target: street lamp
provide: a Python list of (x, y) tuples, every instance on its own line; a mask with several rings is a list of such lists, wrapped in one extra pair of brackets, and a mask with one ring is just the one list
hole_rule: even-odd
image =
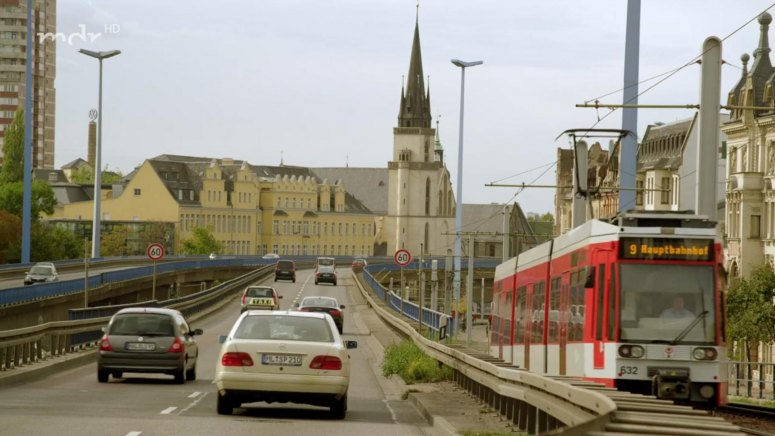
[(92, 258), (100, 258), (100, 222), (101, 218), (100, 214), (101, 190), (101, 166), (102, 112), (102, 60), (121, 54), (120, 50), (101, 51), (97, 52), (84, 49), (80, 49), (79, 52), (99, 60), (99, 92), (98, 115), (98, 125), (97, 144), (95, 160), (94, 197), (94, 211), (92, 241)]
[[(453, 289), (454, 301), (459, 305), (460, 296), (461, 262), (461, 251), (462, 209), (463, 204), (462, 197), (463, 151), (464, 103), (465, 73), (466, 68), (483, 64), (483, 61), (477, 61), (467, 62), (452, 58), (451, 62), (456, 66), (461, 68), (461, 86), (460, 109), (459, 134), (458, 166), (457, 169), (457, 186), (456, 193), (457, 203), (455, 219), (455, 227), (456, 231), (454, 251), (454, 268)], [(470, 311), (470, 302), (466, 309)], [(470, 330), (471, 326), (470, 323), (466, 328)], [(469, 253), (470, 257), (474, 253)], [(459, 306), (455, 309), (459, 310)]]

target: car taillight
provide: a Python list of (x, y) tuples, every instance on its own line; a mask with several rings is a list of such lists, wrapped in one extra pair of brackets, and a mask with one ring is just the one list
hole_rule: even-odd
[(243, 305), (246, 304), (246, 299), (247, 295), (245, 294), (243, 294), (241, 301), (241, 302)]
[(100, 351), (113, 351), (113, 348), (109, 341), (108, 335), (104, 335), (101, 340), (100, 343)]
[(169, 352), (177, 353), (178, 352), (184, 352), (185, 350), (185, 346), (180, 339), (181, 338), (175, 337), (174, 341), (170, 347), (168, 351)]
[(253, 362), (252, 359), (248, 353), (240, 352), (227, 352), (222, 356), (221, 361), (222, 366), (253, 366)]
[(333, 317), (339, 317), (341, 314), (339, 310), (331, 309), (333, 310), (329, 310), (329, 314)]
[(342, 366), (342, 361), (338, 357), (334, 356), (329, 356), (319, 355), (314, 358), (311, 362), (309, 366), (311, 369), (332, 370), (341, 370)]

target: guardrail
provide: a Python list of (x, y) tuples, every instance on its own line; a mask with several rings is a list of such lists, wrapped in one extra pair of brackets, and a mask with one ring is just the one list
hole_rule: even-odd
[(728, 361), (728, 395), (752, 398), (775, 400), (775, 363), (752, 362)]
[[(426, 339), (405, 321), (391, 314), (374, 301), (373, 295), (380, 296), (380, 287), (372, 288), (372, 292), (367, 292), (365, 288), (375, 281), (369, 281), (369, 274), (354, 275), (356, 284), (373, 309), (386, 321), (413, 341), (427, 354), (456, 370), (456, 381), (510, 419), (524, 431), (535, 434), (553, 431), (571, 435), (580, 435), (593, 430), (602, 431), (616, 409), (615, 403), (605, 395), (523, 370), (498, 366), (492, 363), (469, 356), (462, 351)], [(382, 297), (384, 302), (384, 288), (382, 288)]]
[[(50, 322), (36, 326), (13, 330), (0, 331), (0, 372), (44, 360), (50, 357), (63, 355), (90, 344), (88, 338), (101, 333), (101, 328), (105, 326), (112, 314), (93, 318)], [(273, 274), (273, 265), (268, 265), (209, 289), (187, 296), (159, 302), (148, 302), (157, 306), (167, 307), (181, 311), (188, 318), (198, 313), (218, 307), (229, 302), (228, 295), (243, 288), (247, 284)], [(95, 310), (93, 314), (102, 315), (101, 310), (114, 313), (122, 307), (114, 306), (110, 308), (90, 308)]]

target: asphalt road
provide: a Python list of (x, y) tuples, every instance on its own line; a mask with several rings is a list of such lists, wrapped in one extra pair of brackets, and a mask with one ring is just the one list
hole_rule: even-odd
[(216, 415), (216, 391), (212, 381), (219, 350), (218, 336), (226, 334), (239, 315), (239, 303), (237, 299), (212, 316), (190, 324), (193, 328), (202, 328), (205, 334), (197, 339), (200, 351), (196, 381), (175, 385), (171, 376), (126, 373), (124, 378), (104, 384), (97, 383), (95, 363), (54, 375), (31, 383), (0, 389), (0, 435), (252, 435), (258, 433), (265, 435), (327, 435), (331, 434), (408, 435), (423, 435), (429, 432), (429, 426), (408, 401), (397, 400), (383, 391), (384, 379), (372, 370), (378, 350), (373, 350), (362, 323), (356, 322), (357, 312), (366, 308), (354, 304), (355, 295), (349, 268), (339, 268), (339, 286), (334, 287), (328, 284), (314, 285), (311, 270), (297, 271), (297, 282), (273, 282), (282, 297), (280, 309), (288, 309), (303, 296), (316, 295), (334, 296), (345, 306), (344, 338), (359, 340), (359, 348), (351, 350), (352, 368), (347, 418), (342, 421), (329, 419), (328, 409), (302, 405), (253, 403), (237, 410), (233, 416)]

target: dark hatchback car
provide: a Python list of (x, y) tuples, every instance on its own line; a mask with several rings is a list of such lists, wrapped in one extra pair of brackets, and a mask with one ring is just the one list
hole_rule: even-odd
[(295, 283), (296, 279), (295, 271), (296, 271), (295, 265), (294, 261), (288, 260), (279, 260), (276, 264), (274, 281), (276, 282), (280, 279), (286, 280), (290, 280)]
[(316, 285), (322, 282), (326, 282), (331, 284), (336, 287), (337, 283), (337, 274), (334, 266), (328, 266), (320, 265), (315, 273), (315, 277), (314, 282)]
[(58, 274), (55, 265), (50, 262), (39, 262), (32, 266), (30, 270), (26, 274), (24, 281), (24, 285), (29, 285), (39, 283), (53, 282), (58, 281)]
[(340, 334), (342, 334), (343, 330), (344, 314), (345, 305), (339, 305), (338, 301), (333, 297), (315, 296), (311, 296), (309, 297), (305, 297), (300, 304), (296, 303), (296, 310), (304, 312), (317, 312), (328, 313), (333, 319)]
[(173, 375), (176, 383), (181, 384), (188, 380), (195, 380), (198, 352), (198, 347), (193, 336), (203, 334), (201, 329), (191, 329), (181, 313), (177, 310), (162, 308), (125, 308), (113, 315), (100, 342), (97, 374), (99, 382), (106, 383), (111, 374), (115, 378), (122, 378), (124, 372), (139, 373), (161, 373)]

